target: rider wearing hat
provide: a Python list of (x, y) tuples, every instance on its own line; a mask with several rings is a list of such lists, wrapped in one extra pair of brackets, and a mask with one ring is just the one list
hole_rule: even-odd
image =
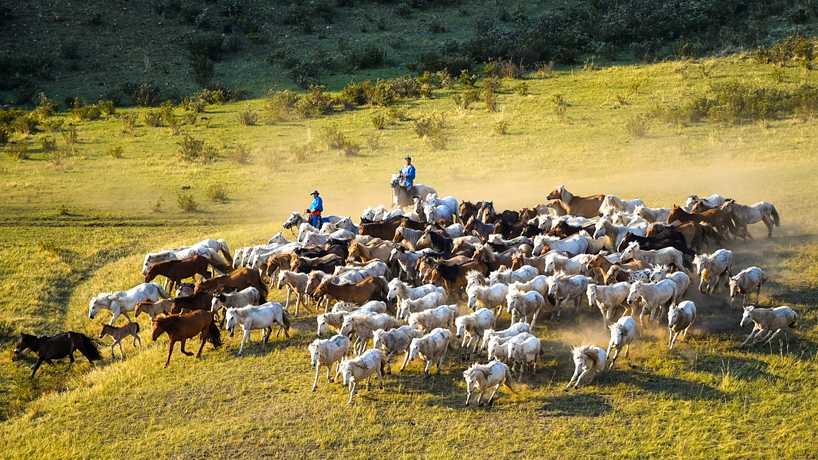
[(415, 179), (416, 173), (415, 167), (412, 163), (412, 158), (408, 155), (405, 159), (405, 166), (401, 168), (399, 174), (400, 182), (400, 186), (406, 189), (408, 194), (412, 197), (414, 194), (414, 188), (413, 184)]
[(323, 210), (323, 203), (322, 199), (319, 195), (319, 192), (316, 190), (311, 193), (313, 199), (309, 207), (306, 211), (309, 215), (309, 221), (310, 225), (320, 229), (321, 225), (321, 214)]

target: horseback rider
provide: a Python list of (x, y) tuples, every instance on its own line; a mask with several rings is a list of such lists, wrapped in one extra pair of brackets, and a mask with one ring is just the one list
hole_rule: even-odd
[(311, 203), (309, 207), (306, 211), (309, 215), (309, 222), (312, 226), (320, 229), (322, 221), (321, 215), (323, 210), (323, 203), (322, 199), (319, 195), (319, 192), (316, 190), (311, 193), (311, 195), (313, 198)]
[(400, 169), (399, 176), (400, 181), (399, 185), (407, 191), (408, 195), (414, 197), (415, 193), (414, 186), (413, 184), (415, 179), (416, 173), (415, 167), (412, 163), (412, 158), (408, 155), (405, 159), (405, 166)]

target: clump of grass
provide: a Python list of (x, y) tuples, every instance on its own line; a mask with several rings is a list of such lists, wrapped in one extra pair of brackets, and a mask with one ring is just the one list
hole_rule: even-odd
[(371, 151), (377, 151), (381, 149), (383, 144), (383, 135), (379, 132), (373, 132), (367, 136), (366, 140), (367, 146)]
[(239, 164), (250, 164), (252, 161), (252, 155), (250, 149), (246, 145), (240, 144), (235, 144), (230, 150), (228, 157), (233, 161)]
[(78, 142), (78, 132), (75, 125), (68, 125), (61, 130), (61, 134), (65, 144), (73, 149)]
[(245, 107), (245, 109), (240, 111), (237, 115), (238, 119), (240, 125), (245, 126), (255, 126), (258, 121), (258, 113), (254, 110), (249, 107)]
[(322, 128), (319, 136), (322, 142), (326, 145), (328, 149), (339, 150), (343, 151), (346, 156), (353, 156), (358, 154), (360, 150), (360, 145), (352, 141), (342, 132), (338, 126), (333, 125)]
[(272, 122), (284, 121), (293, 118), (295, 106), (299, 98), (295, 92), (288, 90), (283, 90), (279, 91), (272, 91), (268, 92), (267, 100), (264, 107)]
[(191, 213), (196, 212), (200, 209), (198, 203), (192, 194), (188, 192), (179, 192), (176, 197), (176, 201), (179, 208), (183, 211), (187, 213)]
[(374, 128), (378, 130), (382, 130), (386, 128), (390, 121), (390, 117), (388, 117), (386, 113), (382, 112), (377, 112), (371, 116), (371, 121)]
[(179, 146), (178, 152), (181, 159), (190, 162), (208, 163), (215, 160), (216, 156), (215, 150), (203, 140), (197, 139), (186, 133), (181, 141), (176, 144)]
[(445, 131), (447, 125), (445, 113), (440, 112), (435, 112), (419, 118), (413, 122), (413, 129), (416, 135), (428, 143), (434, 150), (444, 150), (448, 144), (448, 137)]
[(141, 119), (143, 123), (147, 126), (152, 127), (162, 127), (162, 113), (157, 110), (150, 110), (141, 113)]
[(292, 158), (295, 163), (302, 163), (307, 161), (314, 157), (318, 152), (318, 148), (314, 142), (308, 142), (301, 145), (292, 145), (289, 150)]
[(122, 146), (114, 146), (110, 148), (109, 148), (107, 153), (111, 158), (118, 159), (122, 159), (124, 156), (124, 150)]
[(213, 184), (208, 187), (207, 192), (207, 196), (210, 200), (214, 202), (225, 203), (229, 201), (229, 197), (226, 189), (223, 185), (219, 184)]
[(527, 83), (523, 82), (521, 83), (515, 87), (515, 93), (521, 96), (527, 96), (529, 93), (529, 87)]
[(57, 145), (55, 137), (48, 136), (41, 139), (41, 147), (43, 152), (49, 153), (56, 149)]
[(499, 135), (507, 135), (509, 130), (509, 122), (505, 120), (499, 120), (494, 124), (493, 128), (495, 133)]
[(646, 136), (649, 130), (649, 118), (644, 114), (637, 114), (639, 115), (634, 115), (627, 118), (624, 125), (625, 130), (631, 138), (641, 138)]
[(547, 63), (543, 63), (537, 67), (535, 73), (539, 79), (544, 79), (549, 78), (553, 76), (554, 65), (554, 61), (550, 61)]
[(137, 115), (133, 113), (125, 113), (120, 115), (120, 119), (122, 122), (122, 127), (121, 132), (128, 135), (132, 136), (136, 134), (137, 119)]
[(456, 106), (462, 109), (466, 110), (470, 107), (472, 103), (479, 101), (479, 92), (475, 89), (470, 89), (465, 90), (461, 93), (457, 93), (452, 95), (452, 99)]
[(28, 147), (27, 143), (21, 142), (16, 143), (8, 144), (7, 151), (7, 155), (12, 159), (18, 161), (26, 160), (30, 158)]
[(554, 94), (551, 99), (554, 113), (559, 119), (564, 120), (566, 117), (569, 104), (566, 98), (561, 94)]

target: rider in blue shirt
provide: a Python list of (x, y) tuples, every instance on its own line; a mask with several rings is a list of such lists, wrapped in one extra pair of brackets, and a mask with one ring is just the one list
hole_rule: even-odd
[(408, 156), (405, 159), (405, 166), (401, 168), (400, 173), (400, 185), (405, 188), (410, 195), (414, 194), (413, 193), (413, 185), (415, 178), (416, 174), (416, 170), (412, 162), (412, 158)]
[(323, 211), (323, 203), (322, 199), (319, 195), (319, 192), (316, 190), (311, 193), (311, 195), (313, 198), (309, 208), (305, 211), (309, 214), (309, 223), (313, 226), (320, 229), (321, 225), (321, 214)]

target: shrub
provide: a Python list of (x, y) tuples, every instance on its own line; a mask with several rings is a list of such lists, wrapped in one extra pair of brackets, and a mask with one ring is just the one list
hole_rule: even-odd
[(352, 69), (366, 69), (375, 68), (383, 66), (386, 60), (386, 53), (384, 49), (374, 45), (368, 45), (361, 48), (354, 49), (349, 52), (346, 57), (345, 60)]
[(56, 149), (57, 144), (55, 138), (48, 136), (49, 137), (44, 137), (41, 142), (42, 151), (46, 153), (48, 153)]
[(367, 145), (368, 148), (373, 151), (377, 151), (381, 149), (383, 142), (383, 136), (380, 132), (375, 132), (368, 135), (366, 139)]
[(192, 194), (185, 192), (178, 192), (176, 199), (177, 204), (181, 210), (188, 213), (197, 212), (199, 209), (199, 204), (195, 199)]
[(649, 118), (643, 114), (629, 116), (625, 121), (625, 130), (631, 138), (640, 138), (646, 136), (649, 129)]
[(501, 121), (496, 122), (494, 126), (494, 131), (499, 135), (504, 135), (508, 134), (509, 126), (509, 125), (508, 121), (504, 120), (499, 120)]
[(142, 121), (146, 126), (153, 127), (162, 127), (162, 112), (158, 110), (150, 110), (141, 113), (141, 117)]
[(11, 126), (16, 133), (25, 136), (32, 134), (37, 128), (37, 121), (36, 117), (31, 114), (21, 113), (12, 121)]
[(538, 65), (535, 72), (538, 77), (542, 79), (548, 78), (552, 76), (554, 67), (554, 61), (550, 61), (547, 63), (542, 63)]
[(385, 113), (381, 112), (377, 112), (371, 116), (371, 121), (375, 129), (382, 130), (386, 128), (389, 123), (390, 119)]
[(207, 196), (211, 201), (216, 202), (225, 203), (229, 201), (228, 193), (224, 186), (217, 184), (213, 184), (208, 187), (207, 192)]
[(442, 150), (446, 148), (448, 139), (444, 131), (446, 124), (445, 114), (439, 112), (435, 112), (421, 117), (413, 122), (413, 129), (416, 135), (427, 142), (433, 149)]
[(6, 128), (0, 127), (0, 145), (3, 145), (7, 143), (9, 139), (9, 134)]
[(529, 93), (529, 87), (527, 83), (526, 82), (522, 82), (521, 84), (516, 87), (515, 86), (515, 91), (518, 95), (523, 96), (527, 96)]
[(143, 107), (150, 107), (158, 105), (161, 100), (161, 96), (159, 88), (154, 83), (144, 82), (137, 85), (127, 84), (123, 87), (125, 93), (129, 94), (134, 104)]
[(313, 86), (307, 93), (299, 98), (294, 107), (295, 113), (301, 118), (312, 118), (332, 112), (332, 98), (325, 93), (325, 88), (318, 86)]
[(7, 154), (11, 159), (19, 161), (25, 160), (29, 159), (29, 153), (27, 144), (23, 142), (13, 143), (8, 145), (7, 150)]
[(808, 62), (813, 59), (815, 52), (815, 45), (813, 41), (802, 35), (792, 35), (781, 40), (769, 47), (756, 49), (752, 54), (753, 58), (759, 63), (770, 64), (776, 64), (782, 66), (786, 65), (788, 62), (796, 60), (804, 62)]
[(250, 164), (252, 161), (252, 155), (249, 148), (242, 144), (236, 144), (232, 149), (230, 153), (229, 158), (239, 164)]
[(122, 133), (127, 134), (133, 136), (136, 132), (137, 120), (138, 116), (134, 113), (125, 113), (120, 115), (120, 119), (122, 122)]
[(73, 115), (77, 121), (91, 121), (99, 119), (103, 114), (97, 105), (93, 104), (83, 106), (75, 107), (72, 111)]
[(208, 163), (215, 160), (216, 154), (214, 149), (203, 140), (196, 139), (186, 133), (181, 141), (178, 142), (179, 150), (178, 150), (180, 158), (185, 161), (192, 162)]
[(371, 90), (372, 83), (368, 81), (361, 82), (351, 82), (344, 86), (339, 96), (339, 100), (347, 107), (365, 105), (368, 101), (368, 94)]
[(192, 54), (190, 57), (190, 63), (193, 79), (199, 86), (206, 87), (211, 81), (214, 74), (214, 63), (206, 54)]
[(98, 108), (102, 115), (109, 116), (114, 115), (116, 111), (115, 105), (114, 101), (109, 99), (104, 100), (99, 100), (96, 104)]
[(342, 149), (349, 141), (337, 125), (332, 125), (321, 128), (319, 137), (328, 149)]
[(566, 115), (569, 104), (563, 95), (559, 94), (554, 94), (551, 99), (555, 115), (561, 119), (563, 119)]
[(237, 115), (238, 119), (240, 125), (245, 126), (255, 126), (258, 121), (258, 113), (254, 110), (253, 110), (248, 106), (243, 110), (239, 111)]
[(69, 125), (61, 130), (61, 134), (66, 145), (74, 147), (73, 146), (78, 143), (78, 131), (74, 125)]
[(119, 146), (116, 146), (109, 148), (107, 153), (111, 157), (115, 159), (122, 159), (124, 156), (124, 151), (123, 147)]
[(52, 115), (56, 112), (57, 107), (57, 103), (50, 99), (45, 94), (41, 92), (37, 98), (37, 106), (35, 111), (42, 122), (46, 118)]
[(371, 86), (367, 94), (368, 101), (371, 105), (384, 107), (389, 106), (395, 103), (399, 96), (395, 87), (387, 80), (379, 80), (372, 86)]
[(461, 93), (453, 94), (452, 99), (455, 104), (460, 108), (465, 110), (469, 108), (471, 104), (479, 100), (479, 94), (477, 90), (473, 89), (468, 89)]
[(268, 92), (267, 100), (264, 107), (273, 121), (283, 121), (292, 118), (295, 106), (298, 101), (299, 97), (297, 94), (289, 90), (281, 90), (279, 91), (272, 91)]
[(195, 96), (191, 97), (186, 97), (181, 100), (180, 106), (186, 111), (193, 113), (201, 113), (205, 111), (206, 106), (206, 102), (202, 98)]

